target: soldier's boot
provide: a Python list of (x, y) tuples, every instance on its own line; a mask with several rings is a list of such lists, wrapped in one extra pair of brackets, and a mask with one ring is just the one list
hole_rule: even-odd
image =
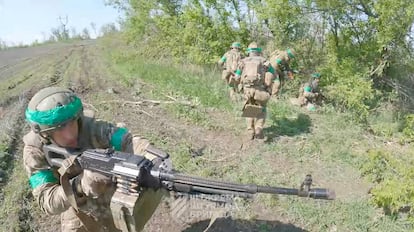
[(255, 139), (262, 140), (266, 139), (265, 138), (263, 130), (265, 122), (266, 114), (266, 112), (262, 112), (255, 121)]
[(256, 127), (255, 129), (255, 133), (254, 138), (259, 140), (263, 140), (264, 139), (264, 135), (263, 128)]

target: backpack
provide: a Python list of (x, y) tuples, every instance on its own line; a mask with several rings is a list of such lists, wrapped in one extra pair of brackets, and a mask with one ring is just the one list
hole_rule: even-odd
[(262, 58), (260, 57), (249, 57), (244, 60), (244, 67), (242, 75), (243, 75), (243, 84), (250, 85), (258, 85), (259, 81), (263, 80), (263, 77), (265, 72), (265, 68), (263, 64), (263, 60), (259, 58)]

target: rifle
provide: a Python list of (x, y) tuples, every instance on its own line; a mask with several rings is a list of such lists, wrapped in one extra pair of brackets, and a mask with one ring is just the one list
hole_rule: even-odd
[[(117, 198), (115, 203), (126, 205), (112, 207), (113, 202), (115, 201), (111, 200), (111, 208), (121, 209), (117, 212), (112, 212), (115, 218), (125, 218), (125, 209), (130, 210), (127, 214), (129, 220), (133, 220), (135, 207), (138, 197), (127, 202), (122, 202), (122, 200), (129, 199), (130, 195), (139, 195), (140, 190), (144, 188), (163, 189), (180, 193), (236, 196), (244, 198), (251, 198), (258, 193), (263, 193), (289, 195), (319, 199), (331, 200), (335, 199), (335, 194), (332, 190), (321, 188), (311, 188), (312, 183), (312, 179), (311, 175), (307, 175), (304, 181), (299, 188), (291, 188), (264, 186), (260, 186), (253, 184), (240, 184), (194, 177), (169, 170), (163, 162), (169, 158), (168, 154), (151, 146), (145, 151), (158, 157), (158, 162), (151, 161), (140, 155), (133, 154), (116, 151), (112, 149), (88, 149), (83, 151), (79, 150), (70, 150), (53, 145), (44, 145), (43, 150), (50, 165), (56, 167), (61, 167), (65, 159), (71, 157), (76, 159), (82, 169), (87, 169), (111, 177), (117, 184), (117, 188), (115, 194), (122, 194)], [(135, 226), (135, 221), (130, 223)]]

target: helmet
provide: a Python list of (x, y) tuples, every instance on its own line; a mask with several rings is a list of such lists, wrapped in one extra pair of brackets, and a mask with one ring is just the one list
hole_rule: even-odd
[(296, 54), (294, 50), (290, 48), (286, 50), (288, 57), (291, 59), (295, 58), (295, 54)]
[(319, 79), (321, 76), (321, 74), (319, 73), (314, 73), (310, 76), (315, 79)]
[(248, 46), (247, 52), (249, 53), (251, 52), (255, 52), (260, 53), (262, 50), (260, 47), (259, 48), (256, 42), (251, 42)]
[(40, 133), (54, 130), (62, 126), (72, 120), (79, 118), (83, 111), (82, 102), (72, 91), (59, 87), (47, 87), (36, 93), (31, 99), (25, 112), (26, 120), (29, 122), (32, 129), (35, 133)]
[(241, 44), (238, 42), (233, 42), (230, 47), (232, 48), (236, 48), (240, 49), (241, 48)]

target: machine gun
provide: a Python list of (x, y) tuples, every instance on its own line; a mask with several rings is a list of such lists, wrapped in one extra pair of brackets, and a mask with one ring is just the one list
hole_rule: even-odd
[[(260, 186), (253, 184), (241, 184), (212, 180), (189, 176), (172, 171), (168, 168), (164, 161), (168, 159), (168, 154), (150, 146), (146, 151), (157, 156), (157, 160), (151, 161), (140, 155), (133, 154), (116, 151), (112, 149), (89, 149), (82, 151), (74, 150), (70, 150), (52, 145), (44, 145), (43, 150), (50, 165), (56, 167), (61, 167), (65, 159), (71, 157), (75, 159), (83, 169), (94, 171), (113, 178), (117, 185), (116, 191), (111, 201), (111, 209), (116, 196), (115, 202), (122, 204), (115, 207), (119, 209), (119, 213), (125, 214), (125, 210), (128, 209), (127, 215), (118, 216), (113, 213), (114, 217), (121, 218), (128, 216), (129, 220), (134, 220), (134, 215), (137, 198), (130, 198), (130, 196), (138, 196), (140, 191), (144, 188), (152, 188), (157, 189), (162, 188), (167, 190), (181, 193), (198, 194), (221, 195), (236, 196), (244, 198), (249, 198), (258, 193), (262, 193), (292, 195), (317, 199), (333, 200), (335, 197), (335, 192), (328, 189), (318, 188), (311, 188), (312, 182), (312, 177), (307, 174), (305, 180), (299, 188), (289, 188), (265, 186)], [(137, 231), (129, 229), (125, 231)], [(126, 200), (130, 202), (123, 202)]]

